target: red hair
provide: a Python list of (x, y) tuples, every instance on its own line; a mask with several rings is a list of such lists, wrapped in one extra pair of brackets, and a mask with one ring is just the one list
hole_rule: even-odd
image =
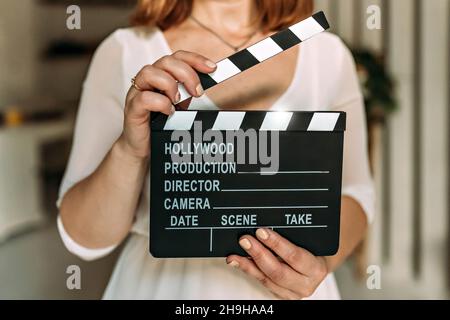
[[(181, 23), (190, 16), (192, 9), (194, 0), (139, 0), (136, 8), (131, 18), (132, 25), (137, 26), (156, 26), (163, 30), (168, 29)], [(257, 9), (256, 22), (260, 27), (263, 32), (276, 31), (287, 27), (311, 15), (313, 10), (313, 0), (253, 0)]]

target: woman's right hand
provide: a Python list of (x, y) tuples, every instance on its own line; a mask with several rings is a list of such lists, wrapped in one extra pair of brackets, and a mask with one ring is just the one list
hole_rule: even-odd
[(124, 111), (124, 127), (123, 132), (118, 141), (126, 151), (128, 153), (140, 159), (145, 158), (149, 155), (150, 129), (149, 124), (150, 112), (159, 112), (169, 115), (175, 111), (174, 104), (178, 103), (180, 99), (180, 94), (178, 91), (178, 82), (183, 83), (187, 91), (194, 97), (198, 97), (203, 94), (203, 90), (201, 86), (199, 78), (195, 70), (205, 73), (212, 73), (216, 68), (216, 64), (208, 59), (198, 54), (185, 51), (178, 51), (173, 54), (165, 56), (156, 61), (153, 65), (148, 65), (142, 68), (136, 76), (135, 83), (139, 90), (132, 85), (127, 94), (125, 110)]

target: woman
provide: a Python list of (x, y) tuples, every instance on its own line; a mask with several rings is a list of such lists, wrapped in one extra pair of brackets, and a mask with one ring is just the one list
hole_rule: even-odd
[[(209, 73), (215, 70), (214, 62), (310, 15), (312, 11), (312, 0), (183, 0), (141, 0), (133, 18), (134, 28), (118, 30), (106, 39), (97, 50), (84, 85), (70, 161), (60, 191), (58, 226), (64, 242), (70, 251), (87, 260), (95, 259), (108, 254), (130, 234), (103, 298), (194, 299), (270, 299), (276, 297), (283, 299), (315, 298), (320, 299), (338, 299), (339, 295), (332, 273), (349, 255), (361, 239), (373, 214), (373, 193), (367, 159), (364, 108), (351, 54), (337, 37), (324, 33), (212, 89), (205, 95), (194, 70)], [(345, 139), (340, 248), (335, 256), (317, 257), (288, 241), (272, 230), (259, 229), (254, 237), (247, 234), (238, 241), (252, 259), (235, 255), (223, 259), (156, 259), (148, 254), (148, 222), (149, 120), (150, 112), (160, 112), (170, 115), (174, 110), (173, 105), (180, 99), (176, 81), (182, 82), (193, 97), (189, 109), (301, 110), (342, 110), (347, 112), (347, 129)], [(273, 250), (281, 259), (277, 258), (269, 249)]]

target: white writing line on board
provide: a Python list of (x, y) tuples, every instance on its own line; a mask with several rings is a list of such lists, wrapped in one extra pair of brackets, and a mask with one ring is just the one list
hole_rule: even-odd
[(210, 232), (210, 252), (212, 252), (213, 244), (213, 230), (211, 227)]
[(279, 229), (288, 228), (326, 228), (329, 226), (325, 225), (287, 225), (285, 226), (239, 226), (219, 227), (221, 226), (213, 227), (165, 227), (166, 230), (193, 230), (226, 229), (252, 229), (265, 228), (269, 228), (273, 229), (275, 228)]
[(257, 206), (253, 207), (213, 207), (213, 210), (232, 210), (251, 209), (324, 209), (329, 207), (327, 206)]
[(220, 191), (225, 192), (299, 192), (318, 191), (329, 191), (329, 189), (327, 188), (315, 188), (317, 189), (312, 188), (306, 189), (307, 188), (304, 188), (300, 189), (223, 189)]
[(331, 172), (329, 171), (263, 171), (265, 172), (257, 171), (239, 171), (238, 174), (253, 174), (266, 175), (285, 174), (328, 174)]

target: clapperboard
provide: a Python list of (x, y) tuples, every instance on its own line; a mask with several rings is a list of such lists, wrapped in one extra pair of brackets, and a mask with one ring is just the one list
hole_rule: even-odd
[[(343, 139), (345, 127), (345, 112), (185, 111), (178, 111), (169, 117), (159, 114), (151, 119), (150, 226), (150, 253), (156, 257), (222, 257), (232, 254), (246, 254), (238, 245), (238, 238), (245, 234), (253, 234), (260, 227), (272, 228), (291, 241), (317, 255), (333, 255), (337, 250), (339, 243), (339, 233)], [(323, 13), (319, 12), (313, 16), (217, 63), (217, 69), (213, 74), (200, 74), (203, 87), (207, 89), (327, 29), (328, 24)], [(180, 84), (181, 101), (188, 99), (189, 95)]]

